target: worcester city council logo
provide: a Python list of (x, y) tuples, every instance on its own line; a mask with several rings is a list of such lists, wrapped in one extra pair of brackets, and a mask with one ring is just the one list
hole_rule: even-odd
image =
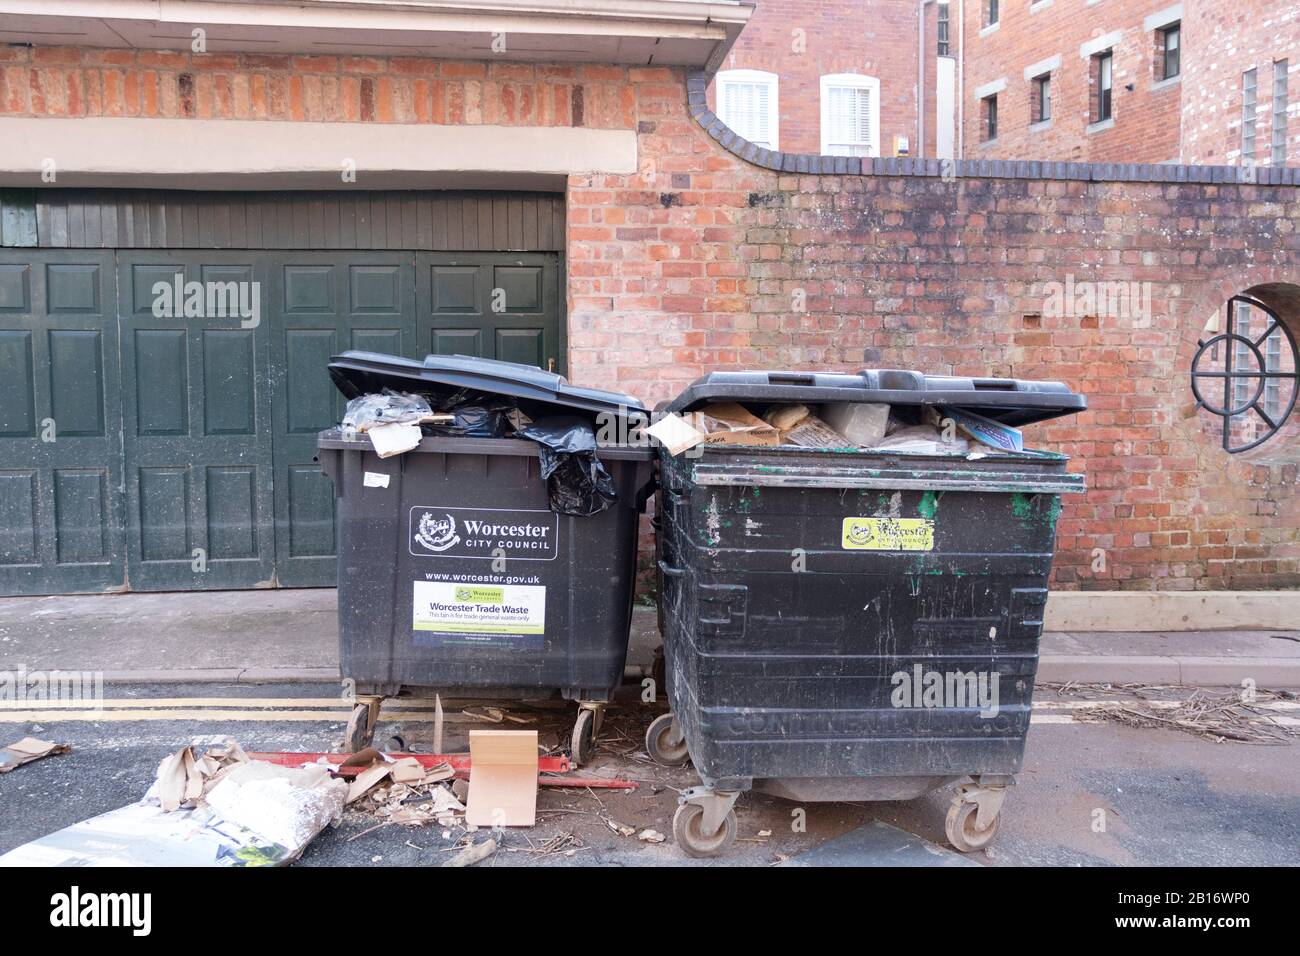
[(441, 518), (432, 512), (424, 512), (419, 521), (417, 530), (414, 536), (416, 542), (429, 551), (442, 552), (453, 547), (461, 541), (456, 531), (456, 520), (449, 514), (444, 513)]

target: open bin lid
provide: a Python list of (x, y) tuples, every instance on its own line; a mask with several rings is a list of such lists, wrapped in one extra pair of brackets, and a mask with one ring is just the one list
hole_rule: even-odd
[(563, 376), (533, 366), (463, 355), (428, 355), (421, 361), (375, 352), (349, 350), (334, 356), (328, 366), (331, 379), (344, 396), (351, 399), (361, 395), (381, 392), (386, 388), (401, 392), (412, 392), (448, 397), (463, 389), (513, 399), (532, 416), (580, 412), (611, 415), (633, 419), (646, 417), (645, 405), (639, 400), (626, 394), (570, 385)]
[(662, 409), (678, 413), (697, 410), (714, 402), (764, 403), (768, 404), (879, 403), (897, 406), (949, 406), (969, 410), (1014, 428), (1087, 410), (1086, 398), (1060, 382), (930, 375), (908, 370), (872, 369), (855, 374), (783, 371), (728, 371), (708, 373), (691, 384)]

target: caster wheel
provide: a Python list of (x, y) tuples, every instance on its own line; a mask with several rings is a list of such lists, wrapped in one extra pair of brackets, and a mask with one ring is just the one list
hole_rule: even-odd
[(978, 829), (977, 820), (977, 804), (970, 802), (953, 803), (948, 812), (945, 823), (945, 829), (948, 840), (956, 850), (965, 853), (981, 850), (991, 843), (999, 830), (1000, 822), (1000, 811), (985, 829)]
[(737, 831), (737, 823), (734, 810), (729, 810), (717, 832), (708, 836), (702, 832), (703, 808), (698, 805), (686, 803), (679, 806), (674, 816), (672, 825), (674, 838), (678, 846), (688, 855), (695, 858), (710, 858), (718, 856), (726, 850), (735, 839)]
[(646, 735), (646, 752), (659, 764), (668, 767), (680, 767), (689, 762), (690, 758), (686, 742), (684, 737), (674, 745), (669, 741), (674, 715), (669, 713), (658, 716), (649, 726)]
[(371, 745), (373, 736), (373, 728), (369, 727), (369, 706), (363, 703), (355, 706), (347, 723), (344, 746), (347, 752), (354, 753), (365, 749)]
[(584, 708), (579, 711), (575, 722), (571, 740), (570, 757), (574, 766), (582, 766), (589, 762), (594, 754), (594, 714), (591, 710)]

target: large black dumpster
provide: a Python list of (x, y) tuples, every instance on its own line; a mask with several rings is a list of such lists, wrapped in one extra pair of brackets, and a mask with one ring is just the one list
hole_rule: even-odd
[[(694, 763), (704, 785), (686, 793), (673, 824), (677, 843), (692, 855), (715, 855), (735, 835), (734, 800), (751, 787), (800, 801), (906, 799), (970, 776), (948, 815), (948, 836), (963, 851), (986, 845), (996, 831), (1002, 795), (1021, 767), (1061, 494), (1083, 490), (1083, 476), (1067, 473), (1064, 455), (982, 449), (968, 456), (837, 449), (708, 445), (675, 457), (661, 450), (657, 517), (660, 606), (672, 712), (651, 725), (646, 747), (665, 764)], [(916, 411), (927, 405), (969, 410), (1013, 426), (1080, 411), (1085, 400), (1057, 383), (959, 379), (875, 370), (858, 376), (717, 372), (698, 381), (666, 408), (686, 412), (712, 401), (742, 401), (758, 415), (775, 403), (876, 402)]]
[[(623, 677), (633, 595), (638, 518), (650, 488), (653, 453), (646, 447), (600, 447), (598, 455), (614, 482), (615, 504), (593, 515), (580, 517), (552, 512), (535, 442), (516, 438), (424, 436), (418, 449), (386, 459), (378, 458), (368, 437), (331, 429), (318, 435), (321, 468), (333, 481), (337, 503), (339, 626), (342, 677), (354, 681), (358, 704), (349, 727), (349, 750), (368, 744), (382, 698), (412, 693), (483, 698), (537, 698), (557, 694), (581, 704), (574, 730), (573, 757), (579, 764), (590, 749), (601, 706)], [(537, 417), (548, 413), (607, 414), (636, 419), (643, 407), (629, 396), (569, 386), (562, 377), (533, 368), (460, 356), (430, 356), (424, 363), (371, 353), (348, 352), (334, 358), (330, 373), (347, 398), (390, 389), (444, 398), (453, 393), (502, 396)]]

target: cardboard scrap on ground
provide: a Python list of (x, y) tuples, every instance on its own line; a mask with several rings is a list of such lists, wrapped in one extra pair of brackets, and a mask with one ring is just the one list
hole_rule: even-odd
[(21, 766), (46, 757), (70, 752), (70, 746), (49, 741), (40, 740), (32, 737), (26, 737), (0, 749), (0, 773), (7, 773)]
[(142, 801), (89, 819), (40, 838), (0, 856), (0, 866), (246, 866), (283, 865), (293, 861), (323, 828), (340, 819), (348, 787), (344, 781), (333, 779), (327, 767), (289, 768), (249, 759), (236, 742), (199, 754), (193, 746), (184, 748), (161, 761), (157, 777)]
[(538, 754), (537, 731), (476, 730), (470, 732), (471, 769), (466, 821), (470, 826), (533, 826), (536, 821)]
[(228, 739), (223, 746), (211, 748), (200, 756), (194, 746), (188, 746), (167, 757), (160, 763), (155, 780), (145, 797), (156, 799), (164, 812), (172, 812), (184, 807), (193, 807), (233, 768), (249, 759), (237, 742)]

